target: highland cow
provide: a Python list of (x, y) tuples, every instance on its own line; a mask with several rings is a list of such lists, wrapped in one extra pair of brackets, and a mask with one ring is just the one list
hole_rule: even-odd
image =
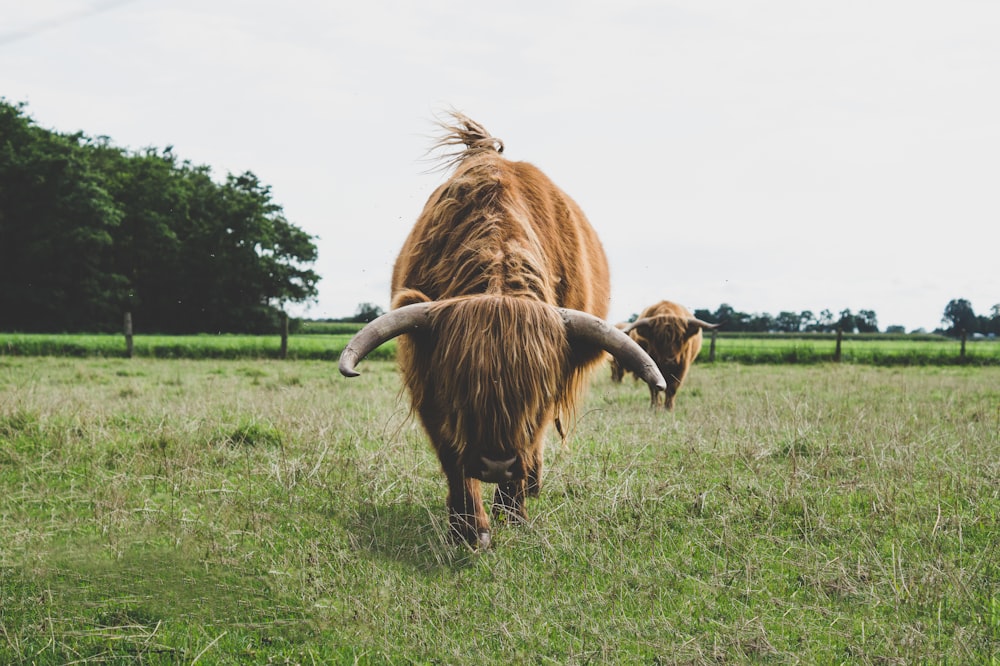
[(538, 493), (542, 474), (544, 438), (549, 424), (563, 416), (573, 416), (589, 375), (607, 351), (648, 383), (653, 394), (667, 385), (653, 361), (633, 340), (604, 321), (610, 296), (609, 269), (601, 243), (578, 205), (532, 164), (504, 159), (502, 142), (489, 134), (481, 125), (457, 112), (436, 147), (464, 146), (447, 158), (455, 173), (431, 195), (395, 262), (391, 284), (391, 310), (362, 328), (341, 354), (340, 371), (346, 376), (357, 376), (355, 365), (378, 345), (399, 335), (397, 356), (401, 375), (447, 479), (449, 522), (453, 535), (475, 547), (486, 548), (491, 544), (490, 522), (482, 503), (480, 482), (496, 483), (491, 513), (496, 520), (526, 521), (525, 498)]
[[(644, 309), (634, 322), (625, 327), (624, 331), (653, 359), (666, 381), (666, 389), (663, 396), (665, 410), (673, 410), (677, 393), (684, 381), (690, 368), (700, 351), (702, 343), (702, 329), (714, 329), (719, 326), (695, 318), (684, 306), (665, 300)], [(657, 407), (659, 399), (659, 391), (650, 390), (651, 406)]]

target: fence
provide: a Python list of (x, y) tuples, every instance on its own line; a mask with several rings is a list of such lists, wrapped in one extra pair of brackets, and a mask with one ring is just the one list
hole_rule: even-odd
[(1000, 365), (1000, 341), (993, 339), (970, 340), (964, 335), (958, 340), (935, 335), (921, 338), (881, 334), (852, 335), (841, 332), (834, 334), (738, 334), (713, 331), (699, 358), (706, 362), (779, 363), (851, 362), (884, 365), (930, 364), (941, 365), (969, 364), (974, 365)]
[[(220, 335), (135, 335), (125, 319), (124, 346), (121, 334), (28, 334), (0, 333), (0, 356), (135, 357), (158, 358), (335, 360), (360, 325), (322, 322), (305, 322), (296, 333), (288, 331), (284, 322), (274, 336), (224, 334)], [(773, 363), (847, 363), (889, 365), (937, 365), (1000, 366), (1000, 339), (952, 339), (939, 336), (897, 336), (884, 334), (842, 335), (839, 340), (833, 334), (742, 334), (723, 331), (708, 335), (701, 352), (700, 362)], [(391, 340), (373, 352), (370, 358), (393, 359), (396, 344)]]

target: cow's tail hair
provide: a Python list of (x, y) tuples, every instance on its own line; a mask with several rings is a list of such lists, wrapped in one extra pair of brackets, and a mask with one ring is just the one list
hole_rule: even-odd
[[(503, 141), (491, 135), (483, 125), (456, 110), (449, 111), (450, 120), (438, 120), (438, 124), (443, 133), (435, 142), (429, 152), (444, 150), (439, 158), (440, 162), (439, 168), (447, 169), (457, 165), (470, 157), (488, 152), (503, 153), (504, 147)], [(465, 146), (461, 149), (452, 150), (456, 146)]]

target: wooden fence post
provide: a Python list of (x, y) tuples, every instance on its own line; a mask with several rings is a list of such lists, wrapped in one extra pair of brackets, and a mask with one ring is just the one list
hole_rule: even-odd
[(714, 362), (715, 360), (717, 330), (712, 330), (710, 342), (709, 362)]
[(842, 357), (842, 342), (843, 332), (842, 328), (838, 327), (837, 332), (836, 341), (836, 345), (834, 357), (834, 362), (840, 362)]
[(281, 317), (281, 339), (279, 356), (282, 360), (287, 358), (289, 322), (287, 313), (282, 312)]
[(126, 347), (126, 358), (133, 358), (133, 328), (131, 312), (124, 312), (124, 331)]
[(967, 332), (963, 327), (960, 332), (961, 336), (960, 359), (963, 363), (966, 358), (966, 350)]

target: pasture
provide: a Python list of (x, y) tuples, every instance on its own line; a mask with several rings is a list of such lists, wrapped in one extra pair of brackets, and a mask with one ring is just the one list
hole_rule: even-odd
[(650, 411), (644, 384), (611, 384), (606, 367), (596, 374), (567, 449), (550, 434), (542, 494), (528, 503), (529, 525), (495, 529), (493, 550), (478, 554), (448, 541), (444, 479), (389, 360), (364, 361), (362, 376), (348, 381), (324, 361), (119, 359), (4, 356), (0, 358), (0, 663), (66, 664), (417, 663), (998, 663), (1000, 637), (1000, 367), (881, 367), (851, 364), (772, 365), (696, 364), (672, 414)]
[[(876, 334), (844, 335), (842, 346), (842, 361), (886, 366), (909, 365), (1000, 365), (1000, 341), (991, 339), (967, 341), (965, 359), (961, 358), (960, 341), (936, 335), (923, 336)], [(747, 364), (774, 363), (816, 364), (833, 361), (837, 337), (832, 334), (745, 334), (724, 332), (718, 335), (715, 360)], [(143, 358), (188, 359), (279, 359), (280, 336), (238, 335), (143, 335), (134, 336), (134, 356)], [(18, 356), (125, 357), (124, 336), (114, 334), (42, 334), (0, 333), (0, 356)], [(300, 333), (288, 337), (287, 359), (335, 361), (360, 324), (305, 322)], [(372, 352), (372, 359), (394, 359), (396, 342), (389, 341)], [(710, 359), (710, 336), (706, 336), (698, 361), (705, 363)]]

